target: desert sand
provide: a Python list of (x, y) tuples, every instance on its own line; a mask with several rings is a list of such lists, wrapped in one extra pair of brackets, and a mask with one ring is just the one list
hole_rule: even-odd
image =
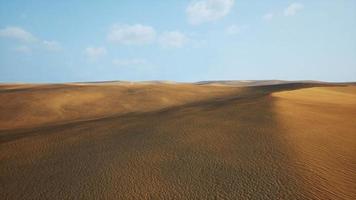
[(352, 84), (330, 84), (315, 82), (265, 82), (201, 82), (197, 84), (157, 82), (134, 83), (126, 82), (53, 84), (1, 84), (0, 89), (0, 192), (3, 199), (289, 199), (356, 199), (356, 86)]

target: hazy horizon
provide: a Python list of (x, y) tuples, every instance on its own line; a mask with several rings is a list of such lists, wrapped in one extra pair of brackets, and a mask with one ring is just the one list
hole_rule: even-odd
[(152, 2), (135, 0), (90, 2), (81, 0), (73, 2), (21, 1), (8, 1), (0, 0), (0, 83), (16, 82), (45, 83), (110, 81), (139, 81), (162, 80), (181, 82), (191, 82), (217, 80), (311, 80), (333, 82), (349, 82), (356, 81), (356, 1), (317, 0), (312, 2), (304, 0), (296, 1), (278, 1), (208, 0), (158, 1)]
[[(279, 82), (292, 83), (314, 82), (318, 83), (336, 83), (334, 84), (343, 83), (356, 83), (356, 81), (333, 81), (311, 80), (281, 80), (277, 79), (271, 80), (264, 79), (258, 80), (239, 80), (225, 79), (219, 80), (211, 79), (213, 80), (209, 80), (187, 81), (183, 81), (161, 80), (104, 80), (82, 81), (64, 81), (60, 82), (40, 81), (36, 82), (34, 81), (25, 82), (27, 81), (22, 81), (4, 82), (0, 81), (0, 84), (5, 84), (3, 85), (12, 84), (77, 84), (94, 83), (92, 84), (109, 83), (117, 83), (121, 82), (126, 83), (152, 83), (157, 82), (177, 84), (194, 84), (207, 82), (208, 83), (229, 82), (253, 83), (256, 82), (256, 83), (261, 82), (271, 82), (275, 81)], [(269, 83), (272, 84), (274, 83)], [(275, 83), (278, 84), (280, 83)]]

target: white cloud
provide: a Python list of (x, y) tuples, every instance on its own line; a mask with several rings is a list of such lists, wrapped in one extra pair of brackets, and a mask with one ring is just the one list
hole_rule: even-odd
[(13, 49), (17, 52), (28, 54), (32, 52), (32, 49), (29, 47), (24, 45), (22, 46), (16, 47)]
[(184, 34), (178, 31), (168, 31), (170, 32), (165, 32), (160, 36), (159, 41), (160, 44), (165, 47), (173, 47), (178, 48), (183, 46), (189, 41), (188, 37)]
[(225, 34), (231, 35), (235, 35), (240, 33), (241, 31), (241, 27), (240, 27), (236, 25), (231, 25), (227, 27), (225, 31), (227, 33)]
[(44, 40), (38, 38), (31, 33), (27, 31), (20, 27), (10, 26), (3, 29), (0, 29), (0, 37), (8, 38), (17, 40), (22, 43), (26, 43), (26, 45), (14, 48), (15, 51), (28, 53), (32, 51), (32, 49), (42, 49), (50, 51), (58, 51), (62, 49), (60, 43), (56, 41), (52, 41)]
[(301, 11), (304, 7), (304, 5), (299, 3), (293, 3), (289, 5), (284, 11), (284, 15), (287, 16), (293, 16), (297, 14), (297, 12)]
[(262, 16), (263, 20), (267, 21), (271, 21), (273, 19), (274, 15), (273, 13), (269, 13), (265, 14), (263, 17)]
[(130, 66), (143, 65), (147, 64), (147, 61), (142, 59), (115, 59), (111, 62), (115, 65), (120, 66)]
[(106, 55), (107, 52), (105, 48), (103, 47), (87, 47), (84, 51), (84, 53), (89, 59), (94, 60), (95, 60), (105, 55)]
[(234, 0), (200, 0), (196, 1), (192, 1), (188, 6), (186, 9), (186, 14), (187, 12), (189, 22), (192, 24), (200, 24), (206, 22), (215, 21), (222, 18), (227, 15), (230, 11), (234, 3)]
[(113, 26), (109, 33), (107, 37), (108, 40), (115, 43), (126, 44), (128, 45), (133, 44), (147, 44), (153, 42), (156, 36), (156, 32), (154, 28), (150, 26), (147, 26), (139, 24), (134, 24), (136, 25), (117, 25)]
[(154, 27), (144, 25), (140, 24), (133, 25), (114, 25), (111, 29), (107, 36), (107, 40), (110, 42), (115, 43), (129, 45), (142, 45), (154, 43), (154, 44), (158, 44), (165, 47), (172, 47), (177, 48), (182, 47), (186, 44), (191, 41), (187, 35), (179, 31), (165, 31), (161, 33), (157, 33)]
[(46, 40), (42, 41), (42, 43), (47, 50), (52, 51), (58, 51), (62, 49), (61, 44), (56, 41), (49, 41)]
[(18, 40), (22, 42), (36, 42), (37, 40), (38, 39), (29, 32), (19, 27), (12, 26), (1, 29), (0, 30), (0, 37), (2, 37), (14, 39)]

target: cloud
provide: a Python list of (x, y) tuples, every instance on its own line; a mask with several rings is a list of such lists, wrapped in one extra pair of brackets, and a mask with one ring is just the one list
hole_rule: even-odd
[(88, 47), (84, 50), (84, 54), (90, 59), (93, 60), (100, 59), (98, 58), (105, 56), (107, 52), (105, 48), (103, 47)]
[(28, 54), (32, 52), (32, 49), (29, 47), (24, 45), (22, 46), (16, 47), (15, 46), (14, 51), (22, 53)]
[(287, 17), (296, 15), (299, 12), (304, 8), (304, 5), (299, 3), (293, 3), (288, 6), (288, 7), (284, 9), (283, 13), (276, 12), (278, 13), (276, 14), (272, 12), (266, 13), (266, 14), (262, 16), (262, 19), (266, 21), (270, 21), (277, 16), (283, 15)]
[(13, 26), (9, 26), (3, 29), (0, 29), (0, 37), (2, 37), (16, 40), (22, 43), (23, 43), (27, 44), (13, 49), (15, 49), (15, 51), (22, 52), (26, 52), (28, 53), (32, 51), (32, 49), (42, 49), (50, 51), (58, 51), (62, 49), (60, 43), (56, 41), (53, 41), (43, 40), (35, 36), (31, 33), (27, 31), (20, 27)]
[(273, 19), (274, 15), (273, 13), (269, 13), (265, 14), (263, 17), (262, 16), (263, 20), (267, 21), (271, 21)]
[(160, 36), (159, 41), (160, 44), (165, 47), (172, 47), (179, 48), (183, 46), (189, 41), (188, 37), (184, 34), (178, 31), (168, 31), (170, 32), (165, 32)]
[(56, 41), (49, 41), (46, 40), (42, 41), (42, 43), (47, 50), (52, 51), (58, 51), (62, 49), (61, 44)]
[(293, 3), (289, 5), (284, 11), (284, 15), (287, 16), (293, 16), (297, 14), (297, 12), (301, 11), (304, 7), (304, 5), (299, 3)]
[(241, 31), (241, 27), (240, 27), (236, 25), (231, 25), (227, 27), (225, 31), (227, 33), (225, 34), (231, 35), (235, 35), (240, 33)]
[(166, 47), (171, 47), (178, 48), (183, 46), (190, 41), (188, 37), (184, 33), (177, 31), (166, 31), (158, 34), (153, 27), (140, 24), (136, 24), (134, 25), (114, 25), (111, 29), (107, 36), (107, 40), (113, 43), (128, 45), (142, 45), (154, 43)]
[(222, 18), (227, 15), (230, 11), (234, 3), (234, 0), (199, 0), (197, 1), (192, 1), (188, 6), (186, 9), (186, 13), (188, 17), (188, 21), (192, 24), (194, 25), (203, 23), (207, 22), (216, 21)]
[(36, 42), (38, 39), (29, 32), (19, 27), (12, 26), (1, 29), (0, 30), (0, 37), (3, 37), (18, 40), (22, 42)]
[(143, 65), (147, 64), (147, 61), (143, 59), (116, 59), (112, 60), (112, 62), (114, 65), (121, 66), (130, 66)]
[(225, 30), (225, 34), (230, 35), (236, 35), (241, 33), (247, 30), (248, 28), (249, 30), (249, 26), (248, 25), (244, 25), (240, 26), (240, 25), (233, 24), (231, 25), (226, 27)]
[(139, 24), (134, 24), (136, 25), (116, 25), (112, 27), (107, 37), (108, 41), (115, 43), (130, 45), (148, 44), (154, 41), (154, 40), (156, 36), (156, 32), (154, 28), (150, 26), (147, 26)]

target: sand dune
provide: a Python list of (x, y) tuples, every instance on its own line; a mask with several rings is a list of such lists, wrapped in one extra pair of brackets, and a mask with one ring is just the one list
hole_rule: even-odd
[(272, 94), (277, 98), (275, 102), (277, 114), (277, 118), (291, 148), (295, 153), (294, 155), (300, 166), (299, 173), (305, 178), (305, 182), (309, 183), (309, 191), (319, 199), (356, 199), (356, 125), (355, 121), (356, 117), (356, 87), (348, 87), (315, 88)]
[(141, 84), (122, 83), (2, 86), (0, 90), (0, 130), (1, 144), (0, 161), (1, 193), (4, 199), (356, 199), (356, 122), (356, 86), (334, 86), (323, 83), (288, 83), (247, 87), (216, 86), (209, 84), (170, 84), (153, 82)]
[(81, 84), (74, 84), (42, 85), (9, 85), (0, 89), (0, 129), (25, 128), (54, 123), (60, 123), (69, 122), (75, 120), (82, 120), (114, 115), (118, 115), (135, 112), (145, 112), (184, 104), (209, 98), (217, 98), (232, 94), (239, 90), (233, 88), (201, 87), (190, 84), (139, 84), (122, 83), (88, 84)]

